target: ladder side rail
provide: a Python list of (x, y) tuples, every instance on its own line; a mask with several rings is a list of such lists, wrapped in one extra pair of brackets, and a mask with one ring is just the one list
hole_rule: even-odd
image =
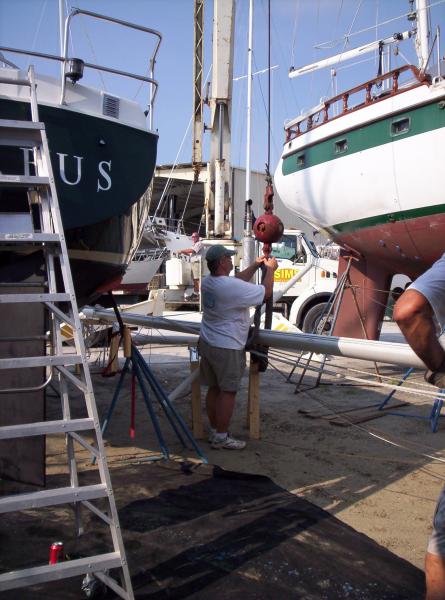
[[(75, 336), (74, 336), (77, 353), (82, 357), (82, 373), (87, 389), (85, 396), (88, 414), (97, 424), (96, 433), (96, 440), (99, 454), (98, 465), (101, 479), (106, 485), (110, 495), (113, 495), (111, 481), (108, 469), (105, 448), (99, 427), (99, 419), (96, 405), (93, 399), (93, 388), (90, 374), (86, 358), (86, 351), (84, 342), (81, 332), (81, 325), (68, 259), (68, 255), (58, 202), (54, 201), (51, 206), (53, 222), (56, 230), (60, 235), (61, 252), (59, 257), (62, 275), (66, 291), (72, 292), (72, 304)], [(109, 505), (113, 524), (110, 528), (114, 549), (121, 553), (123, 565), (127, 566), (125, 551), (120, 532), (120, 528), (116, 506), (114, 501), (110, 501)], [(52, 197), (57, 199), (57, 195), (50, 161), (45, 158), (49, 156), (49, 151), (46, 132), (42, 130), (42, 141), (43, 151), (41, 155), (49, 178)], [(126, 588), (132, 590), (128, 567), (122, 569)]]
[(119, 523), (118, 514), (113, 495), (111, 480), (108, 469), (105, 448), (100, 430), (98, 411), (94, 399), (92, 381), (86, 357), (85, 343), (82, 334), (81, 325), (68, 258), (68, 254), (59, 207), (57, 200), (57, 194), (51, 164), (49, 160), (49, 150), (46, 131), (42, 131), (43, 158), (49, 179), (52, 197), (57, 201), (52, 203), (51, 209), (54, 227), (60, 235), (61, 252), (59, 258), (65, 289), (72, 294), (72, 306), (74, 325), (76, 352), (82, 356), (82, 373), (87, 389), (85, 395), (88, 417), (93, 418), (95, 425), (96, 441), (99, 453), (98, 465), (101, 481), (105, 483), (109, 494), (109, 506), (113, 523), (110, 529), (114, 549), (120, 553), (122, 560), (122, 574), (126, 590), (132, 590), (132, 585)]

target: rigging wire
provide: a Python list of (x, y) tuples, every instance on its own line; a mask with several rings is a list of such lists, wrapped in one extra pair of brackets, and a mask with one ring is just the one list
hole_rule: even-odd
[[(370, 26), (354, 32), (350, 32), (346, 34), (341, 38), (319, 43), (315, 45), (315, 49), (331, 49), (339, 45), (343, 40), (346, 37), (350, 38), (374, 30), (376, 27), (375, 23), (374, 25)], [(403, 14), (396, 17), (391, 18), (381, 22), (377, 25), (383, 26), (388, 24), (399, 20), (408, 18), (411, 13), (412, 12), (408, 12)], [(445, 3), (445, 0), (438, 0), (426, 5), (426, 9), (433, 8), (437, 6)]]
[[(43, 18), (46, 11), (48, 0), (45, 0), (45, 1), (40, 12), (40, 15), (38, 23), (35, 32), (31, 48), (32, 51), (35, 51), (36, 43), (37, 43), (37, 39), (39, 35), (42, 24)], [(27, 68), (29, 68), (31, 63), (32, 58), (31, 55), (28, 59)]]
[[(92, 41), (90, 37), (86, 23), (84, 17), (85, 15), (81, 15), (80, 22), (81, 26), (83, 29), (84, 34), (90, 47), (91, 53), (96, 64), (99, 64), (94, 48)], [(108, 91), (105, 82), (104, 76), (102, 71), (98, 70), (97, 73), (99, 77), (103, 87), (103, 91)]]
[(291, 64), (294, 65), (295, 63), (295, 52), (296, 38), (297, 32), (299, 11), (301, 4), (300, 2), (297, 2), (295, 6), (295, 15), (293, 29), (292, 37), (291, 50)]
[[(191, 115), (191, 116), (185, 132), (173, 164), (169, 174), (169, 176), (161, 194), (158, 204), (153, 215), (154, 218), (158, 214), (158, 210), (161, 206), (167, 192), (170, 187), (172, 180), (172, 175), (175, 169), (177, 164), (184, 144), (192, 123), (194, 114)], [(212, 66), (210, 66), (207, 75), (205, 79), (204, 88), (212, 70)]]

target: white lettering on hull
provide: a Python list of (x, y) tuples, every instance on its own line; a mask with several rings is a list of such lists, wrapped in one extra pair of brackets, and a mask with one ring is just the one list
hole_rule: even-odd
[(111, 171), (111, 161), (101, 161), (98, 166), (99, 172), (104, 179), (106, 183), (105, 187), (101, 185), (99, 178), (97, 181), (97, 191), (106, 191), (110, 189), (112, 184), (110, 175), (105, 170), (105, 166), (107, 166), (109, 171)]
[[(73, 155), (72, 158), (76, 159), (77, 167), (77, 173), (75, 181), (69, 181), (66, 175), (65, 168), (65, 161), (70, 159), (70, 155), (62, 153), (57, 153), (59, 160), (58, 162), (60, 178), (66, 185), (75, 186), (82, 182), (82, 161), (84, 157)], [(111, 170), (112, 160), (108, 161), (100, 161), (98, 164), (98, 172), (99, 176), (97, 180), (97, 192), (110, 190), (112, 186)], [(26, 177), (31, 175), (31, 165), (35, 168), (34, 153), (33, 148), (24, 147), (19, 148), (23, 154), (23, 173)]]
[(56, 153), (59, 157), (59, 171), (62, 181), (68, 185), (78, 185), (81, 180), (82, 173), (81, 172), (81, 162), (83, 159), (83, 157), (75, 156), (74, 157), (77, 161), (77, 177), (76, 181), (72, 182), (68, 181), (65, 172), (65, 158), (69, 155), (61, 153)]

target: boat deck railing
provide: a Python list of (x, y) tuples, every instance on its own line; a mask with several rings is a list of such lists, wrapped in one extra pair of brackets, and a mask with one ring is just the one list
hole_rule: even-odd
[[(286, 143), (307, 132), (328, 122), (365, 107), (418, 86), (428, 84), (430, 79), (421, 73), (418, 68), (412, 65), (405, 65), (375, 78), (327, 100), (318, 105), (310, 111), (285, 124)], [(402, 81), (400, 76), (409, 76), (409, 81)]]
[(162, 258), (167, 258), (170, 252), (168, 248), (165, 247), (161, 248), (149, 248), (138, 250), (135, 254), (132, 262), (140, 262), (148, 260), (156, 260)]
[[(149, 117), (150, 129), (153, 125), (152, 118), (154, 101), (157, 93), (158, 83), (154, 78), (154, 69), (157, 55), (162, 38), (161, 34), (157, 31), (137, 24), (85, 10), (74, 7), (66, 18), (64, 26), (63, 45), (63, 56), (4, 46), (0, 47), (0, 61), (10, 66), (16, 66), (8, 60), (3, 57), (1, 53), (5, 52), (28, 56), (32, 56), (46, 60), (58, 61), (62, 64), (61, 73), (61, 90), (60, 103), (62, 106), (65, 102), (66, 88), (66, 80), (73, 77), (71, 69), (75, 61), (79, 61), (83, 68), (87, 68), (120, 76), (126, 77), (150, 84), (150, 93), (149, 102), (145, 114)], [(88, 17), (113, 23), (130, 29), (137, 30), (156, 37), (157, 39), (154, 49), (149, 60), (149, 70), (150, 76), (147, 76), (87, 62), (81, 59), (68, 56), (68, 50), (70, 35), (70, 26), (73, 18), (79, 15), (84, 15)]]
[(187, 236), (191, 235), (186, 232), (193, 232), (199, 228), (196, 223), (185, 221), (182, 219), (178, 219), (159, 217), (148, 217), (145, 227), (145, 231), (155, 231), (161, 234), (170, 233)]

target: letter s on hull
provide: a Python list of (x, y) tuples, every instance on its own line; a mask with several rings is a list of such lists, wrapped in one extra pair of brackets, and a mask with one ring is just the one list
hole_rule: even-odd
[(111, 171), (111, 161), (101, 161), (98, 166), (99, 171), (100, 175), (105, 179), (106, 185), (102, 186), (99, 179), (97, 181), (97, 192), (102, 191), (108, 191), (111, 187), (112, 184), (110, 174), (105, 170), (105, 166), (107, 166), (109, 171)]

